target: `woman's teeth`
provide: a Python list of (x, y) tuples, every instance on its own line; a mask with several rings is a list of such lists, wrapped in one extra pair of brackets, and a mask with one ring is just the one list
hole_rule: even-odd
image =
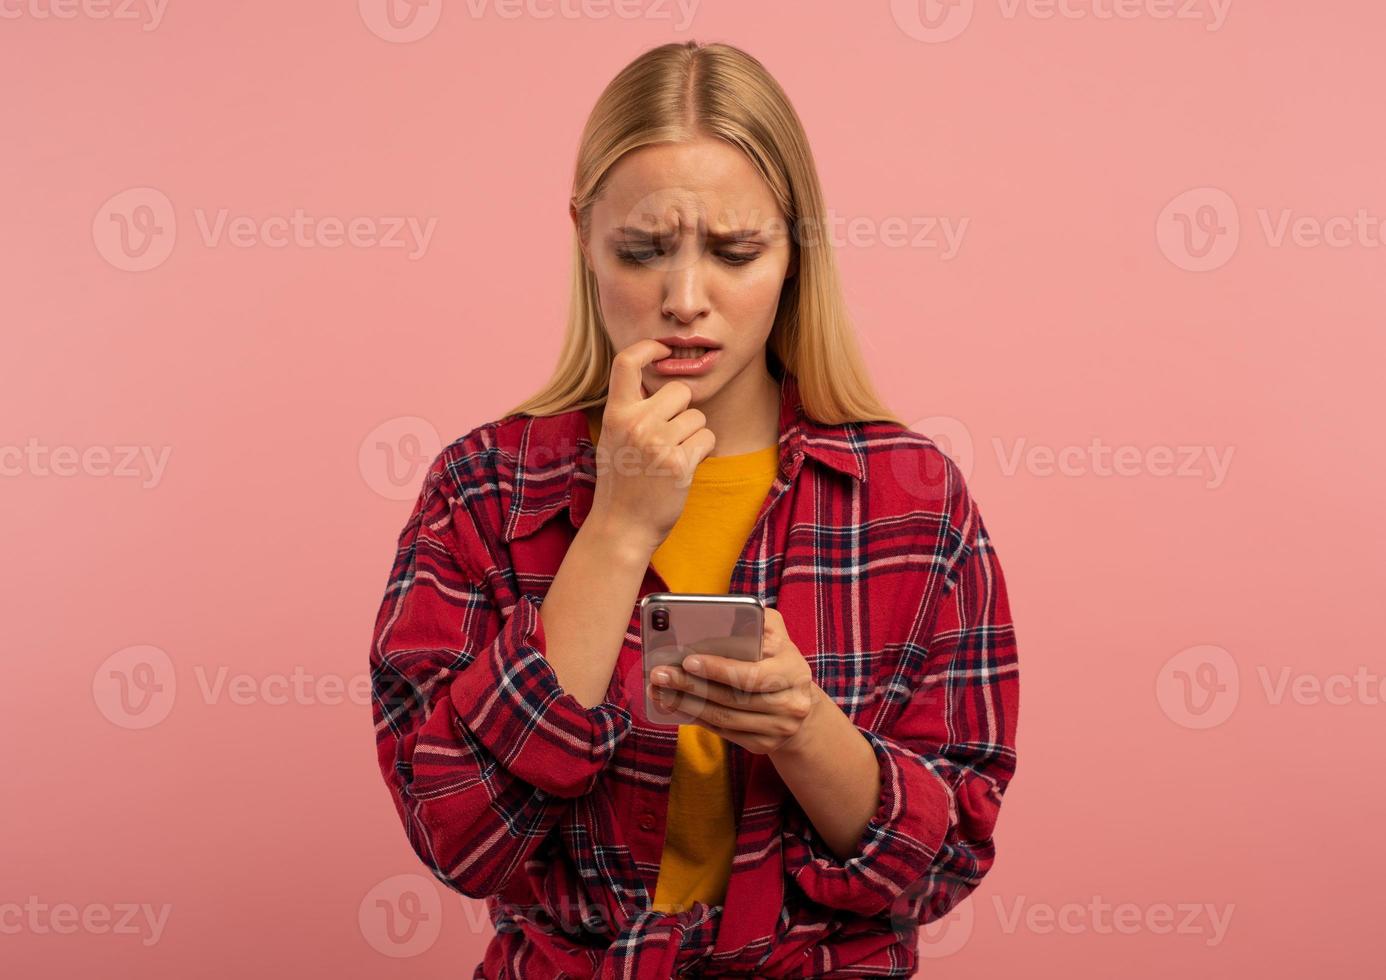
[(708, 348), (702, 347), (678, 347), (673, 348), (674, 352), (671, 356), (675, 359), (695, 359), (707, 353)]

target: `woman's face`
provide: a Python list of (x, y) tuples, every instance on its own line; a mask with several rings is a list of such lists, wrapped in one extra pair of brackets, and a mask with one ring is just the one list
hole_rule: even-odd
[[(712, 363), (700, 372), (678, 376), (693, 390), (692, 403), (704, 402), (744, 371), (765, 372), (765, 349), (786, 275), (792, 274), (792, 248), (785, 218), (764, 180), (744, 153), (720, 140), (708, 138), (694, 142), (650, 145), (626, 154), (612, 167), (603, 193), (593, 208), (584, 252), (597, 281), (601, 311), (612, 344), (618, 351), (642, 339), (700, 335), (720, 349)], [(671, 378), (647, 364), (641, 375), (647, 392), (653, 393)]]

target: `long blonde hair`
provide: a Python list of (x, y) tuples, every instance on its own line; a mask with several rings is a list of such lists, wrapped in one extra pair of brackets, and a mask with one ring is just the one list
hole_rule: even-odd
[[(690, 41), (663, 44), (640, 55), (611, 80), (597, 101), (582, 132), (571, 200), (578, 213), (582, 237), (588, 233), (591, 209), (602, 192), (607, 172), (625, 153), (650, 144), (688, 141), (709, 135), (743, 150), (768, 184), (788, 222), (798, 269), (785, 283), (767, 345), (767, 369), (779, 381), (785, 368), (797, 378), (806, 415), (823, 423), (880, 420), (906, 424), (883, 405), (868, 376), (847, 312), (827, 228), (822, 192), (803, 128), (784, 91), (756, 58), (729, 44)], [(543, 389), (508, 412), (545, 416), (604, 403), (615, 350), (603, 326), (595, 278), (584, 258), (579, 230), (574, 227), (572, 279), (567, 328), (555, 370)]]

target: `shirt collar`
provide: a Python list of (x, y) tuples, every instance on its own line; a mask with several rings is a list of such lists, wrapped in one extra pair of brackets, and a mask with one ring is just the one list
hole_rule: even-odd
[[(521, 432), (508, 515), (501, 535), (506, 542), (530, 535), (565, 508), (574, 529), (580, 527), (591, 507), (596, 480), (595, 452), (583, 409), (575, 409), (551, 416), (526, 416)], [(866, 482), (866, 458), (857, 423), (818, 423), (805, 414), (797, 378), (786, 370), (780, 384), (778, 477), (792, 482), (807, 457), (859, 481)]]

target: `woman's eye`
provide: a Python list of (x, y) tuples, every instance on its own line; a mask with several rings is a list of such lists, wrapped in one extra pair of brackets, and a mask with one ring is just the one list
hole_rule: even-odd
[[(636, 249), (627, 248), (618, 250), (618, 256), (621, 261), (633, 265), (644, 265), (649, 263), (658, 255), (663, 253), (658, 249)], [(721, 255), (722, 260), (731, 266), (739, 266), (747, 264), (759, 257), (759, 252), (728, 252)]]

